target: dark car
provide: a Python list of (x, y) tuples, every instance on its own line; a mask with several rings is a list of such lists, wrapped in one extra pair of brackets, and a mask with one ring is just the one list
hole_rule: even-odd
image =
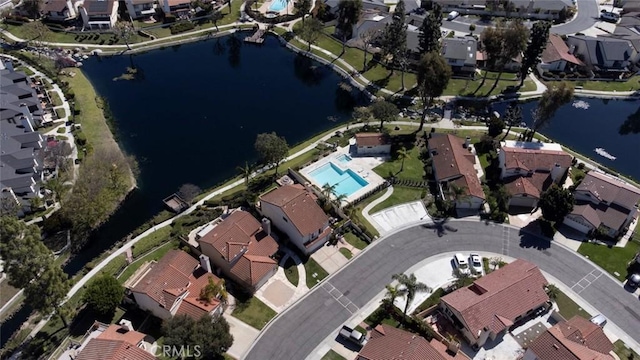
[(633, 274), (629, 276), (627, 280), (627, 285), (631, 287), (632, 288), (636, 288), (640, 287), (640, 274)]

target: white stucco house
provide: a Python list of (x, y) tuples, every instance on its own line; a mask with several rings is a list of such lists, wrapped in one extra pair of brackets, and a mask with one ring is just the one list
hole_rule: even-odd
[(155, 1), (151, 0), (126, 0), (125, 2), (129, 15), (134, 19), (144, 18), (152, 16), (156, 14), (156, 8)]
[(261, 213), (270, 220), (273, 225), (288, 236), (290, 242), (306, 255), (310, 255), (328, 241), (332, 233), (332, 229), (329, 225), (329, 218), (318, 204), (316, 197), (301, 185), (285, 185), (277, 188), (261, 196), (259, 206)]
[(355, 135), (356, 143), (356, 153), (359, 155), (384, 154), (390, 154), (391, 150), (391, 144), (389, 136), (385, 134), (381, 133), (358, 133)]
[(119, 1), (111, 0), (78, 0), (75, 4), (82, 18), (83, 22), (84, 28), (90, 30), (107, 30), (112, 28), (116, 24), (118, 17), (118, 13)]
[(42, 8), (42, 11), (45, 17), (50, 20), (62, 22), (67, 21), (74, 19), (78, 16), (77, 8), (72, 0), (50, 0), (45, 3)]

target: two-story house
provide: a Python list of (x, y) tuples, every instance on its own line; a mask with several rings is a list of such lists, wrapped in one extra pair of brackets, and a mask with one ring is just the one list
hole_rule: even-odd
[(471, 152), (470, 139), (462, 139), (450, 134), (445, 134), (433, 133), (428, 140), (427, 146), (432, 162), (433, 173), (438, 185), (439, 193), (442, 198), (451, 198), (454, 194), (450, 191), (453, 186), (460, 188), (465, 193), (461, 196), (457, 196), (455, 200), (455, 206), (457, 211), (463, 210), (478, 210), (485, 203), (485, 196), (475, 168), (476, 160), (475, 154)]
[(112, 28), (116, 24), (118, 17), (118, 11), (119, 1), (111, 0), (78, 0), (78, 10), (82, 18), (84, 28), (92, 30), (107, 30)]
[(609, 37), (594, 37), (583, 35), (572, 35), (567, 38), (567, 43), (571, 53), (575, 55), (589, 67), (595, 71), (604, 72), (624, 72), (631, 69), (633, 60), (637, 58), (637, 53), (635, 49), (628, 40)]
[(277, 262), (274, 258), (278, 250), (278, 244), (271, 234), (271, 224), (267, 218), (261, 223), (248, 212), (237, 209), (224, 218), (215, 220), (197, 233), (196, 238), (203, 254), (209, 257), (214, 266), (227, 276), (251, 292), (255, 292), (272, 276), (276, 273), (278, 267)]
[(464, 36), (466, 37), (444, 38), (442, 41), (441, 53), (444, 58), (451, 67), (454, 72), (473, 73), (476, 68), (477, 40), (471, 36)]
[(573, 192), (576, 203), (572, 212), (565, 217), (563, 223), (585, 234), (589, 233), (600, 228), (609, 237), (614, 238), (623, 233), (638, 215), (638, 205), (640, 201), (640, 189), (612, 176), (594, 170), (589, 172)]
[(201, 297), (201, 291), (211, 283), (220, 285), (220, 279), (211, 273), (211, 266), (206, 256), (202, 256), (200, 262), (182, 250), (170, 250), (164, 257), (141, 268), (125, 283), (125, 287), (130, 291), (135, 301), (142, 310), (148, 311), (160, 319), (167, 319), (177, 315), (187, 315), (196, 319), (208, 314), (212, 316), (219, 316), (224, 310), (224, 303), (219, 297), (206, 299)]
[(494, 340), (501, 337), (515, 324), (538, 309), (550, 306), (549, 299), (545, 289), (548, 284), (545, 278), (537, 266), (522, 259), (518, 259), (503, 267), (475, 280), (471, 285), (464, 287), (440, 298), (440, 308), (445, 315), (463, 335), (474, 348), (482, 347), (489, 339)]
[(281, 186), (261, 196), (259, 208), (262, 214), (269, 219), (277, 228), (288, 236), (290, 242), (301, 250), (305, 255), (309, 255), (322, 246), (328, 241), (332, 233), (332, 229), (329, 225), (329, 218), (318, 204), (316, 197), (300, 184)]
[(156, 8), (155, 1), (151, 0), (126, 0), (125, 3), (129, 14), (133, 19), (146, 18), (152, 16), (156, 14)]
[(191, 1), (187, 0), (159, 0), (159, 3), (163, 12), (166, 14), (172, 14), (178, 16), (182, 13), (185, 13), (191, 10)]
[(576, 68), (584, 66), (583, 62), (576, 58), (562, 38), (556, 34), (550, 34), (547, 44), (542, 54), (541, 61), (538, 65), (539, 71), (559, 72), (572, 71)]
[(501, 143), (501, 147), (498, 151), (499, 164), (501, 171), (500, 176), (510, 196), (508, 206), (533, 209), (537, 206), (541, 193), (554, 183), (561, 185), (571, 164), (572, 157), (563, 151), (560, 144), (515, 141), (508, 140)]
[(63, 22), (75, 19), (78, 15), (76, 9), (72, 0), (48, 0), (41, 9), (45, 17), (49, 20), (60, 22)]

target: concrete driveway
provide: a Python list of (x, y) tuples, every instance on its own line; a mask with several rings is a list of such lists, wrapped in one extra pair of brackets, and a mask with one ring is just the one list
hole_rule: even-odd
[(370, 215), (370, 216), (374, 223), (373, 224), (380, 233), (384, 234), (401, 227), (428, 219), (427, 211), (421, 200), (407, 203), (394, 206), (380, 211)]
[(229, 324), (230, 328), (230, 332), (234, 339), (233, 343), (227, 352), (230, 355), (237, 359), (241, 358), (243, 354), (247, 351), (258, 336), (260, 331), (232, 316), (231, 315), (231, 305), (223, 315)]
[(345, 265), (349, 261), (346, 257), (339, 252), (339, 248), (336, 246), (324, 246), (311, 255), (311, 256), (316, 262), (330, 274), (335, 272)]

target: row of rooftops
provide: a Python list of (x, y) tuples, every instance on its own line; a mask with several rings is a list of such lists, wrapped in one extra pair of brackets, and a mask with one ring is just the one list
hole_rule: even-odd
[[(77, 8), (81, 6), (85, 9), (88, 15), (111, 15), (112, 13), (115, 0), (49, 0), (43, 5), (42, 10), (45, 14), (52, 12), (61, 12), (70, 7)], [(145, 1), (149, 3), (154, 1)]]

